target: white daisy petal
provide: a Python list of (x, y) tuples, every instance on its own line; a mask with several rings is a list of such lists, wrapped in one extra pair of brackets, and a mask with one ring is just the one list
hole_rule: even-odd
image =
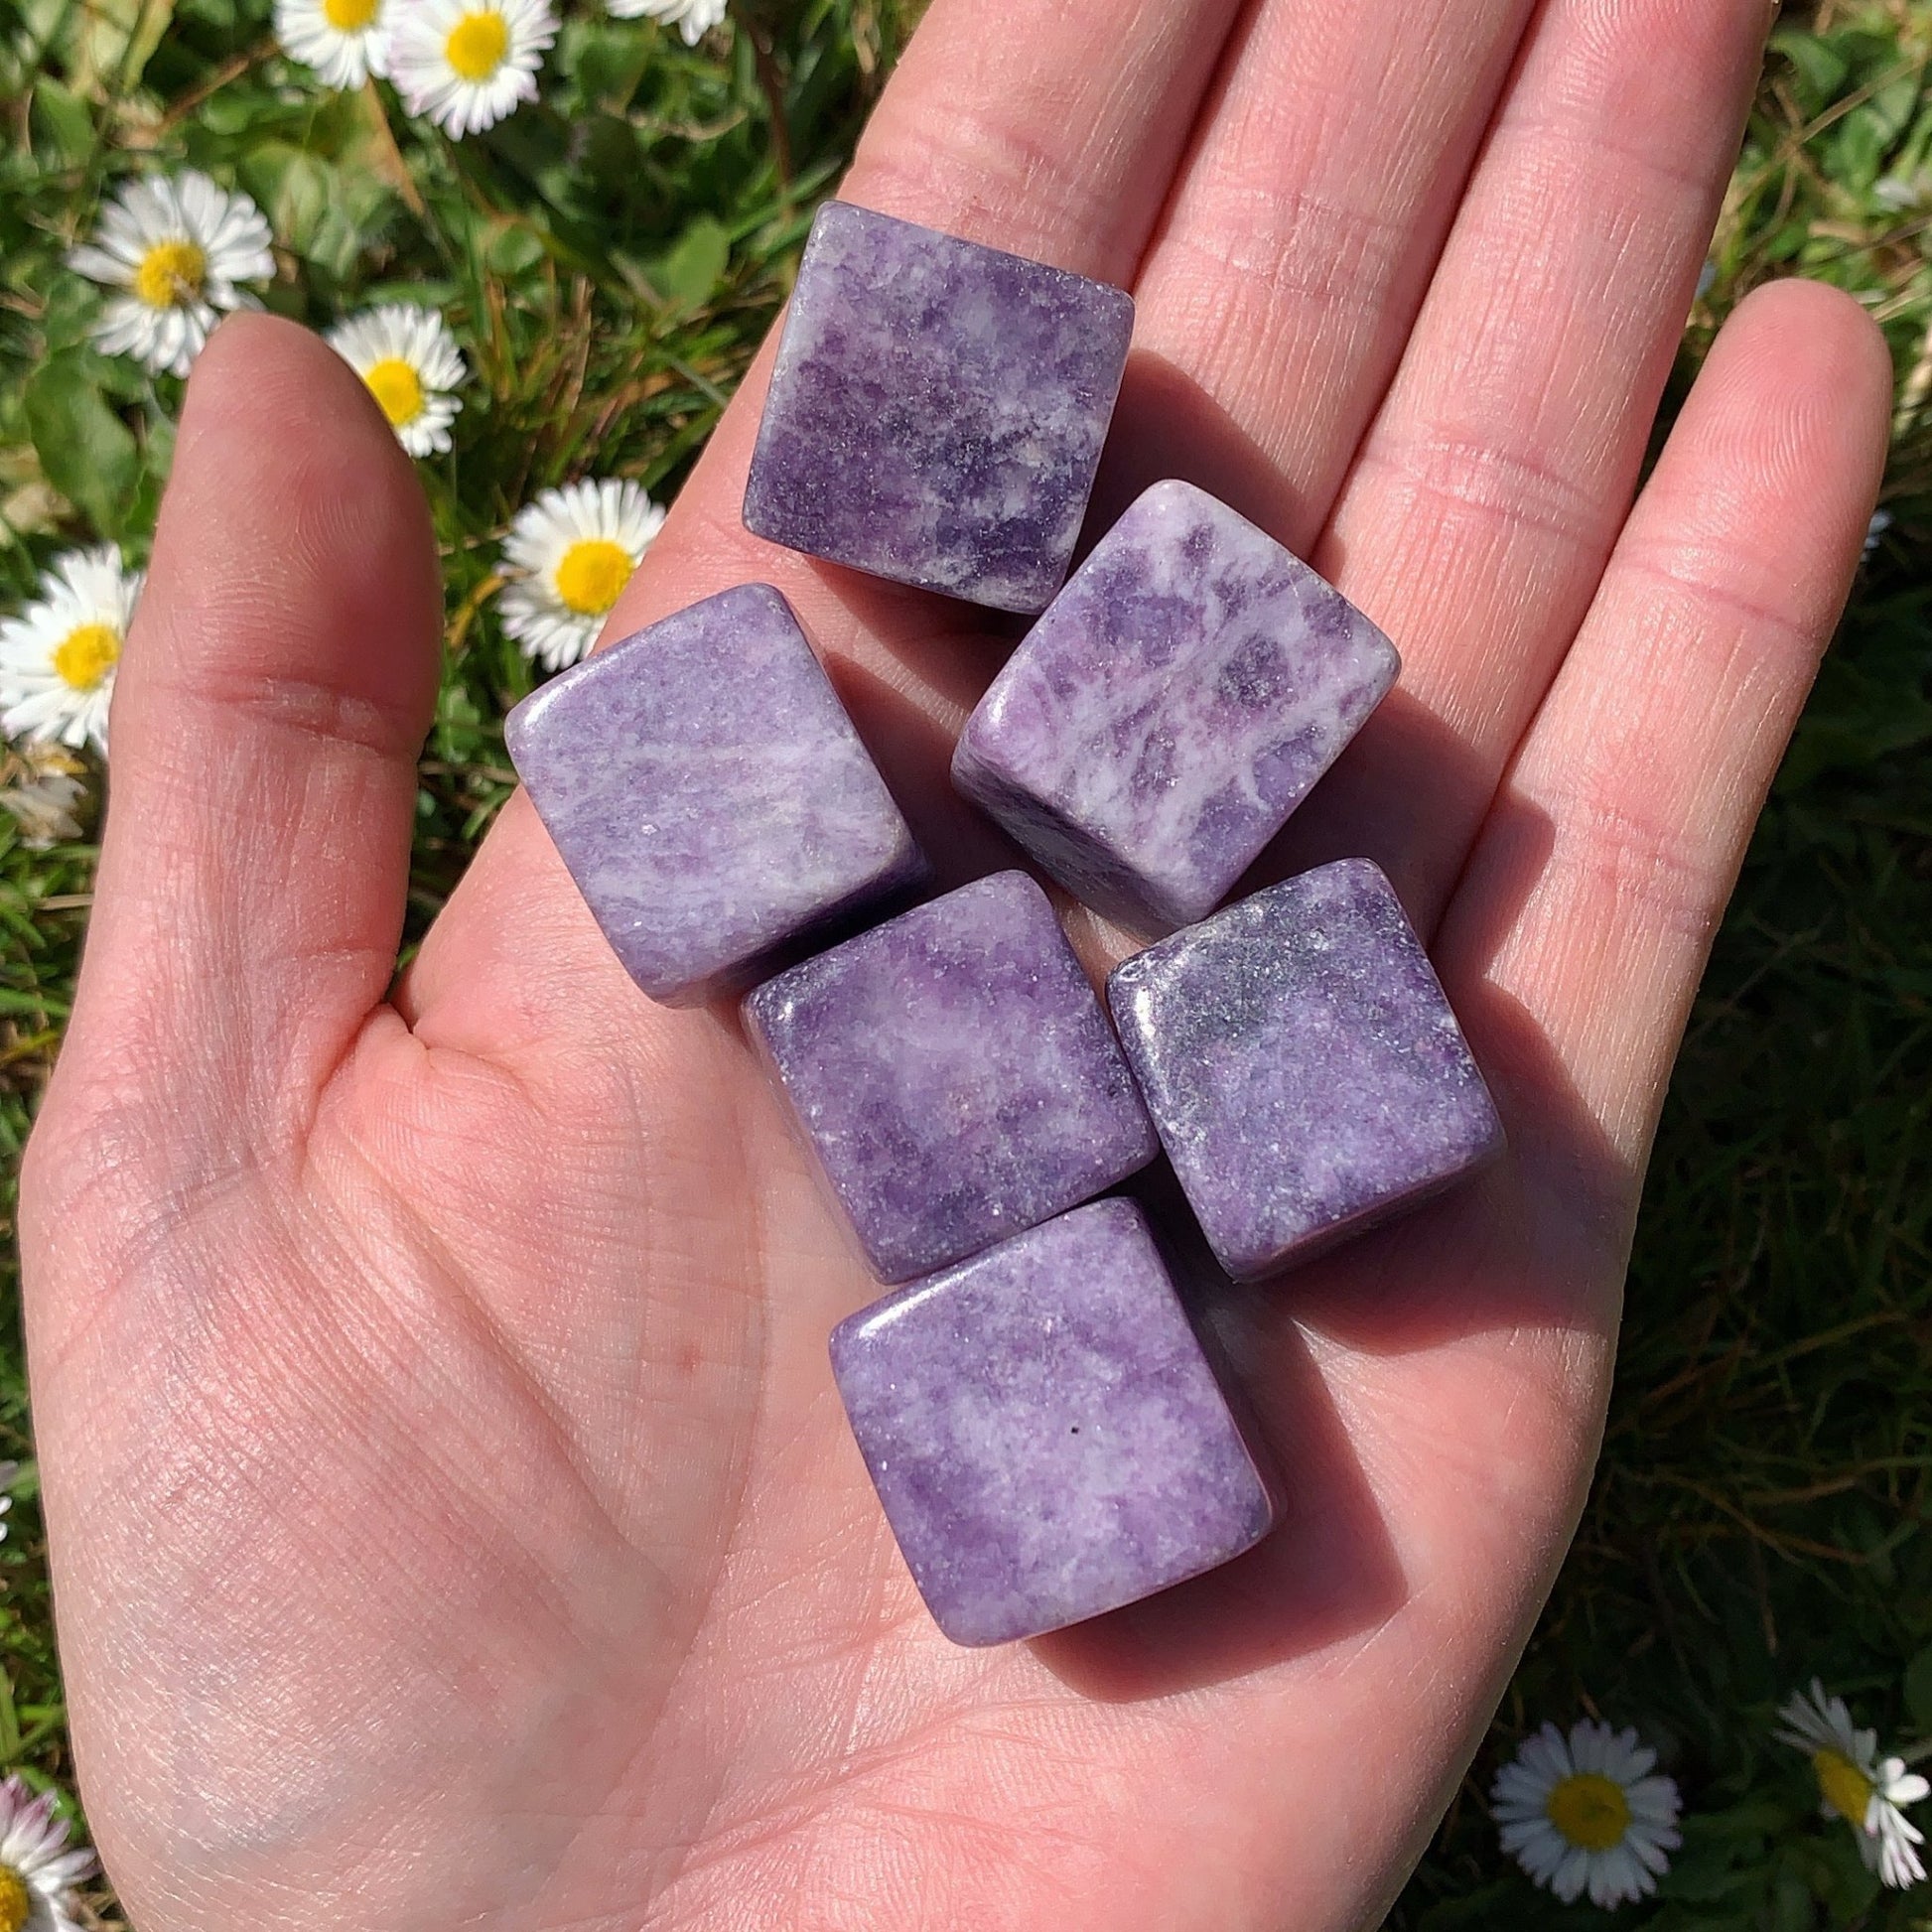
[(664, 513), (633, 482), (606, 478), (544, 490), (517, 514), (504, 541), (504, 558), (511, 576), (497, 604), (505, 629), (527, 656), (554, 670), (578, 661), (592, 646), (610, 611), (663, 523)]
[(1588, 1853), (1581, 1847), (1566, 1847), (1550, 1880), (1550, 1887), (1565, 1903), (1574, 1902), (1584, 1891), (1587, 1883), (1590, 1862)]
[(728, 12), (728, 0), (607, 0), (608, 11), (616, 18), (646, 18), (665, 26), (676, 25), (686, 46), (695, 46), (705, 35), (724, 21)]
[(116, 668), (142, 583), (141, 574), (125, 572), (117, 547), (71, 552), (58, 559), (42, 582), (40, 599), (14, 617), (0, 621), (0, 728), (12, 736), (75, 747), (90, 742), (106, 756), (108, 715)]
[(489, 127), (537, 95), (536, 75), (559, 27), (550, 0), (392, 0), (397, 10), (388, 40), (388, 71), (411, 113), (427, 116), (455, 138)]
[(1567, 1776), (1578, 1768), (1574, 1763), (1568, 1743), (1555, 1725), (1546, 1723), (1534, 1736), (1526, 1742), (1522, 1756), (1524, 1762), (1552, 1778)]
[(126, 183), (102, 212), (96, 239), (69, 252), (69, 267), (114, 292), (94, 327), (94, 342), (105, 352), (131, 354), (153, 371), (185, 375), (221, 312), (254, 305), (240, 285), (270, 279), (274, 272), (270, 229), (256, 205), (243, 193), (225, 191), (200, 171), (184, 170), (175, 177), (139, 178)]
[(468, 378), (467, 365), (441, 315), (419, 307), (399, 304), (382, 306), (345, 320), (329, 333), (328, 341), (365, 381), (408, 455), (419, 457), (446, 452), (452, 445), (451, 427), (463, 404), (452, 392)]
[(83, 1846), (67, 1849), (69, 1829), (66, 1821), (55, 1814), (53, 1794), (35, 1797), (17, 1774), (0, 1782), (0, 1883), (25, 1893), (27, 1932), (78, 1932), (77, 1907), (70, 1888), (96, 1868), (93, 1854)]

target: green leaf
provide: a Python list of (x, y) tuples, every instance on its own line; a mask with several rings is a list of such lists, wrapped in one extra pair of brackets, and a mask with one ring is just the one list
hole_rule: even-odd
[(70, 77), (77, 91), (99, 97), (123, 97), (134, 89), (173, 19), (174, 0), (92, 0), (76, 12), (73, 43), (69, 52)]
[(118, 539), (125, 527), (126, 512), (140, 473), (140, 456), (134, 435), (104, 399), (87, 350), (68, 350), (49, 358), (27, 381), (24, 400), (29, 433), (48, 481), (87, 515), (100, 535)]
[(41, 145), (58, 167), (82, 166), (94, 152), (95, 136), (91, 110), (81, 96), (45, 73), (34, 82), (32, 110), (34, 127)]
[(1850, 74), (1851, 59), (1831, 41), (1795, 27), (1783, 27), (1771, 36), (1770, 49), (1785, 59), (1797, 72), (1807, 96), (1806, 105), (1813, 110), (1836, 93)]
[(511, 279), (518, 278), (536, 267), (543, 259), (546, 251), (543, 236), (529, 221), (517, 220), (504, 223), (488, 236), (484, 253), (487, 266), (495, 274)]
[(634, 273), (641, 286), (659, 306), (674, 313), (688, 311), (704, 303), (722, 279), (730, 262), (731, 238), (722, 224), (707, 214), (692, 221), (668, 250), (634, 263)]

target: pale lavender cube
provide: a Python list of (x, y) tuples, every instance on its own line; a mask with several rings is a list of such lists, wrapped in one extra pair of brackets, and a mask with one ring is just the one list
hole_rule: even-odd
[(1124, 290), (841, 202), (829, 202), (816, 215), (781, 338), (744, 500), (744, 523), (757, 535), (833, 562), (1004, 611), (1035, 614), (1046, 605), (1067, 572), (1124, 373), (1134, 302)]
[(940, 1268), (1087, 1200), (1150, 1163), (1158, 1143), (1103, 1009), (1079, 966), (1042, 890), (1025, 874), (1007, 872), (962, 888), (780, 974), (748, 997), (744, 1012), (877, 1275), (897, 1282)]
[(957, 1644), (986, 1645), (1035, 1636), (1127, 1604), (1225, 1563), (1261, 1540), (1276, 1519), (1273, 1498), (1189, 1324), (1138, 1206), (1113, 1198), (1074, 1211), (902, 1290), (841, 1323), (830, 1340), (834, 1371), (855, 1435), (907, 1567), (939, 1628)]
[(548, 682), (509, 713), (504, 734), (513, 764), (592, 912), (631, 977), (655, 1000), (683, 1005), (744, 987), (787, 947), (922, 881), (926, 869), (908, 828), (780, 593), (750, 584), (707, 599), (614, 645)]
[(1500, 1150), (1503, 1132), (1493, 1102), (1437, 976), (1384, 874), (1368, 860), (1349, 859), (1316, 869), (1244, 900), (1125, 961), (1109, 979), (1108, 994), (1122, 1041), (1183, 1190), (1219, 1262), (1236, 1279), (1262, 1276), (1448, 1186)]
[(1400, 658), (1387, 636), (1310, 567), (1216, 498), (1186, 483), (1168, 481), (1138, 498), (1053, 601), (970, 717), (954, 756), (953, 778), (1058, 881), (1100, 910), (1172, 926), (1196, 921), (1216, 905), (1342, 751), (1396, 680)]

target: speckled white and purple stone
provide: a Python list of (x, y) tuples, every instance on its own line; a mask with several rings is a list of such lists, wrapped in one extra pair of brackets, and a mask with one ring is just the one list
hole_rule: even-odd
[(1168, 481), (1138, 498), (1050, 605), (970, 717), (954, 756), (953, 778), (1060, 883), (1103, 911), (1173, 926), (1202, 918), (1219, 901), (1327, 769), (1396, 680), (1400, 661), (1391, 640), (1313, 570), (1219, 500), (1186, 483)]
[(1006, 872), (957, 890), (778, 975), (747, 998), (745, 1014), (879, 1277), (900, 1282), (942, 1267), (1087, 1200), (1150, 1163), (1159, 1146), (1108, 1021), (1039, 887), (1025, 874)]
[(1125, 290), (835, 201), (822, 207), (810, 233), (779, 346), (747, 486), (743, 520), (759, 536), (837, 563), (1003, 611), (1036, 613), (1052, 598), (1070, 563), (1124, 371), (1134, 308)]
[(632, 979), (661, 1003), (688, 1004), (744, 987), (782, 947), (924, 879), (924, 859), (784, 599), (771, 587), (750, 584), (705, 600), (635, 634), (552, 679), (511, 711), (504, 729), (511, 759), (593, 914)]
[(1138, 1206), (1113, 1198), (1081, 1208), (902, 1290), (843, 1322), (830, 1339), (834, 1372), (857, 1440), (906, 1564), (940, 1630), (960, 1645), (988, 1645), (1041, 1634), (1140, 1599), (1226, 1562), (1257, 1543), (1275, 1521), (1271, 1494), (1195, 1338)]
[(1219, 1262), (1236, 1279), (1262, 1276), (1443, 1188), (1499, 1151), (1503, 1134), (1495, 1107), (1445, 993), (1386, 877), (1370, 861), (1351, 858), (1317, 869), (1248, 898), (1125, 961), (1108, 982), (1108, 996), (1126, 1051), (1183, 1190)]

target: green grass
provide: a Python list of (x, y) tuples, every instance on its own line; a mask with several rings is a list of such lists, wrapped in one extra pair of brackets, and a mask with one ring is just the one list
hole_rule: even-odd
[[(1591, 1713), (1639, 1725), (1683, 1785), (1692, 1821), (1662, 1903), (1624, 1918), (1665, 1928), (1932, 1927), (1932, 1889), (1880, 1899), (1842, 1828), (1820, 1822), (1803, 1760), (1768, 1741), (1772, 1705), (1815, 1672), (1893, 1741), (1932, 1737), (1932, 103), (1924, 90), (1932, 2), (1817, 12), (1781, 27), (1672, 395), (1680, 396), (1721, 316), (1752, 284), (1791, 271), (1827, 277), (1859, 293), (1890, 335), (1902, 390), (1887, 501), (1897, 520), (1874, 555), (1753, 849), (1680, 1064), (1644, 1208), (1605, 1455), (1580, 1539), (1487, 1747), (1390, 1923), (1409, 1932), (1598, 1923), (1534, 1891), (1500, 1860), (1480, 1792), (1527, 1725)], [(410, 932), (432, 916), (509, 787), (499, 719), (532, 679), (489, 609), (495, 538), (533, 488), (595, 467), (672, 494), (782, 297), (811, 204), (840, 168), (913, 10), (889, 0), (822, 0), (754, 10), (764, 59), (744, 26), (694, 52), (648, 27), (573, 18), (549, 67), (547, 103), (460, 149), (375, 110), (373, 96), (320, 96), (272, 54), (263, 0), (0, 0), (0, 91), (15, 139), (0, 161), (0, 609), (25, 596), (56, 549), (96, 534), (145, 550), (180, 393), (85, 347), (91, 297), (59, 263), (117, 175), (151, 161), (194, 163), (249, 189), (270, 215), (286, 261), (271, 304), (315, 323), (386, 294), (431, 301), (452, 315), (477, 371), (452, 457), (425, 465), (449, 583), (449, 658), (420, 794)], [(66, 1014), (92, 869), (90, 847), (25, 852), (0, 818), (0, 1145), (9, 1178)], [(0, 1764), (57, 1783), (71, 1777), (30, 1459), (0, 1559)], [(0, 1289), (0, 1456), (32, 1457), (11, 1266)], [(1879, 187), (1926, 171), (1922, 203)]]

